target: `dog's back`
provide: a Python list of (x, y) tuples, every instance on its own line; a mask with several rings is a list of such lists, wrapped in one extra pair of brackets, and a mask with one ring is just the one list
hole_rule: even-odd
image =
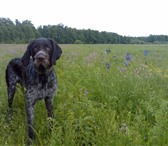
[(11, 60), (8, 65), (6, 69), (6, 81), (8, 88), (9, 86), (9, 84), (14, 83), (12, 84), (16, 83), (14, 84), (18, 83), (22, 83), (22, 77), (23, 79), (22, 74), (23, 71), (22, 71), (24, 67), (22, 63), (20, 58), (15, 58)]
[(8, 94), (9, 108), (12, 108), (12, 103), (13, 99), (16, 89), (16, 84), (18, 83), (22, 85), (23, 85), (23, 78), (22, 71), (24, 67), (22, 63), (20, 58), (15, 58), (11, 60), (8, 65), (6, 69), (6, 81)]

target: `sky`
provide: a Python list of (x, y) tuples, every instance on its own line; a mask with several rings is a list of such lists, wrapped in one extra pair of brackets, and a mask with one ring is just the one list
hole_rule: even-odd
[(94, 30), (112, 32), (125, 36), (149, 36), (150, 34), (155, 35), (168, 35), (168, 0), (0, 0), (1, 7), (0, 10), (0, 17), (9, 18), (14, 22), (16, 18), (21, 22), (24, 20), (30, 20), (35, 27), (42, 25), (56, 25), (61, 23), (66, 26), (78, 29), (90, 29)]

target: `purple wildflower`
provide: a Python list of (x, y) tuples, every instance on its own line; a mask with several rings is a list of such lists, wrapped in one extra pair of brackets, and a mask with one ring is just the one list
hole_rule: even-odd
[(127, 53), (126, 56), (126, 60), (129, 60), (127, 61), (131, 60), (131, 58), (130, 53)]
[(146, 50), (144, 52), (144, 56), (147, 56), (149, 52), (150, 51)]
[(10, 50), (11, 55), (12, 54), (16, 54), (16, 50)]

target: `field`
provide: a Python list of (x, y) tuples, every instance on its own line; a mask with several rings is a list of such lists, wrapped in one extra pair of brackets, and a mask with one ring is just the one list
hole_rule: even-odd
[[(149, 146), (153, 145), (160, 146), (168, 145), (168, 45), (61, 45), (63, 54), (55, 67), (57, 73), (59, 88), (55, 100), (55, 119), (51, 119), (47, 118), (47, 114), (43, 101), (39, 101), (36, 105), (35, 111), (36, 115), (35, 120), (35, 124), (36, 140), (33, 145), (48, 146), (135, 146), (140, 146), (144, 145)], [(5, 69), (7, 64), (11, 58), (22, 56), (27, 45), (6, 45), (0, 44), (0, 128), (0, 145), (21, 146), (27, 145), (27, 139), (25, 109), (25, 96), (24, 92), (19, 86), (14, 101), (14, 114), (11, 122), (6, 122), (6, 117), (8, 108), (6, 91), (5, 76)], [(49, 127), (53, 129), (50, 133)]]

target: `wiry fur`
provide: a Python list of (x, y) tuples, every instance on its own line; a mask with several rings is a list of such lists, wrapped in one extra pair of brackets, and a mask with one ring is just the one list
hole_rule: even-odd
[(21, 84), (22, 87), (23, 85), (26, 89), (26, 110), (28, 129), (28, 134), (29, 138), (34, 138), (35, 134), (33, 129), (34, 121), (34, 106), (37, 101), (41, 99), (45, 99), (45, 103), (48, 113), (49, 118), (54, 116), (54, 102), (53, 104), (54, 96), (55, 92), (57, 88), (57, 81), (56, 74), (53, 67), (56, 63), (56, 59), (57, 61), (61, 55), (62, 51), (61, 49), (53, 40), (45, 38), (39, 38), (34, 40), (28, 45), (28, 46), (26, 51), (22, 58), (16, 58), (11, 60), (8, 65), (6, 71), (6, 79), (8, 95), (8, 99), (9, 111), (12, 112), (12, 105), (17, 83)]

